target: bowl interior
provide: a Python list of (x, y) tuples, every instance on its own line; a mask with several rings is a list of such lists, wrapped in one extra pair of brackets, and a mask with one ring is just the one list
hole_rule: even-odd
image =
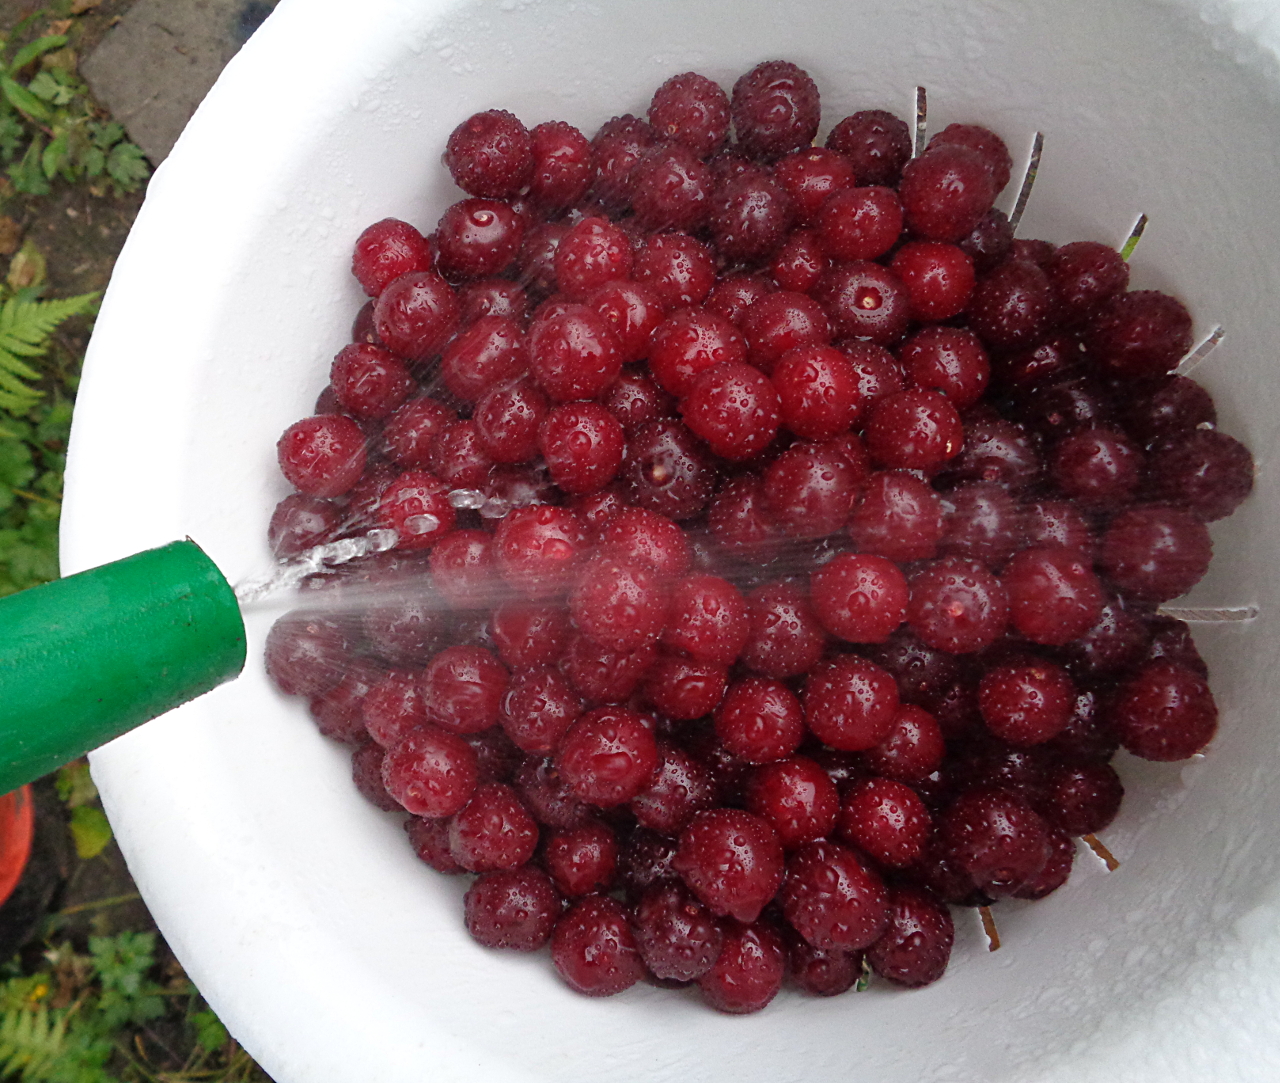
[(309, 411), (363, 298), (348, 271), (351, 242), (366, 224), (391, 214), (428, 231), (457, 194), (438, 158), (450, 130), (473, 111), (507, 107), (529, 124), (560, 117), (590, 132), (615, 113), (643, 113), (652, 90), (669, 75), (694, 68), (726, 85), (758, 61), (783, 56), (808, 69), (824, 92), (824, 132), (849, 111), (880, 106), (908, 117), (914, 85), (928, 87), (931, 132), (954, 120), (985, 123), (1003, 135), (1021, 166), (1039, 129), (1046, 151), (1020, 236), (1119, 243), (1141, 211), (1152, 221), (1133, 260), (1133, 286), (1167, 289), (1188, 301), (1201, 336), (1220, 323), (1227, 338), (1196, 376), (1216, 395), (1223, 429), (1248, 443), (1260, 464), (1256, 496), (1213, 532), (1218, 556), (1191, 603), (1261, 606), (1257, 621), (1196, 627), (1222, 711), (1221, 733), (1206, 757), (1173, 766), (1118, 760), (1129, 798), (1105, 840), (1122, 864), (1113, 874), (1083, 850), (1070, 884), (1041, 904), (1001, 904), (1002, 951), (988, 954), (973, 914), (957, 911), (958, 945), (945, 980), (910, 995), (882, 987), (823, 1002), (788, 993), (749, 1020), (716, 1016), (687, 997), (640, 986), (610, 1001), (583, 1000), (560, 986), (544, 956), (512, 959), (476, 947), (460, 925), (462, 883), (421, 866), (404, 840), (399, 818), (369, 808), (350, 784), (347, 752), (317, 735), (303, 707), (270, 689), (257, 658), (271, 615), (250, 616), (251, 662), (240, 680), (100, 750), (93, 767), (130, 864), (167, 938), (230, 1028), (280, 1083), (380, 1078), (473, 1080), (846, 1079), (853, 1070), (880, 1081), (1276, 1078), (1280, 893), (1273, 830), (1280, 817), (1272, 705), (1279, 699), (1276, 498), (1277, 398), (1272, 345), (1280, 336), (1274, 170), (1280, 155), (1280, 108), (1269, 24), (1243, 5), (1040, 3), (720, 0), (424, 2), (367, 0), (356, 20), (339, 0), (286, 0), (229, 68), (157, 177), (114, 278), (91, 349), (76, 417), (63, 530), (67, 572), (190, 534), (236, 582), (266, 567), (265, 522), (286, 487), (274, 464), (278, 433)]

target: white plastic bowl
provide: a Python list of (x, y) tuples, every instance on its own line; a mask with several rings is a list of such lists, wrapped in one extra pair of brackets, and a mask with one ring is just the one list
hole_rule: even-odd
[(347, 752), (317, 735), (302, 706), (271, 691), (258, 662), (266, 621), (253, 619), (251, 661), (241, 679), (99, 751), (93, 769), (132, 871), (169, 942), (225, 1022), (279, 1083), (747, 1081), (1269, 1081), (1280, 1079), (1280, 795), (1277, 478), (1279, 305), (1280, 5), (1092, 0), (1017, 3), (880, 0), (500, 0), (285, 0), (221, 78), (154, 181), (102, 308), (77, 407), (63, 529), (64, 569), (76, 570), (189, 534), (207, 548), (234, 582), (266, 566), (265, 522), (285, 488), (273, 461), (277, 434), (309, 410), (362, 298), (348, 271), (351, 242), (367, 223), (394, 214), (427, 229), (457, 194), (437, 159), (450, 129), (475, 110), (506, 106), (531, 124), (560, 116), (590, 132), (614, 113), (640, 112), (665, 76), (694, 68), (726, 84), (760, 60), (787, 57), (810, 70), (824, 92), (826, 126), (857, 108), (887, 107), (907, 116), (915, 84), (929, 88), (931, 130), (957, 120), (989, 123), (1024, 157), (1036, 128), (1047, 134), (1044, 164), (1020, 235), (1119, 242), (1141, 210), (1152, 220), (1133, 263), (1134, 286), (1167, 288), (1190, 301), (1200, 333), (1221, 322), (1228, 338), (1198, 375), (1217, 396), (1223, 428), (1251, 445), (1260, 467), (1257, 493), (1239, 514), (1213, 528), (1219, 554), (1195, 601), (1262, 606), (1256, 623), (1197, 629), (1222, 709), (1221, 733), (1204, 759), (1180, 765), (1119, 762), (1130, 796), (1105, 840), (1123, 863), (1112, 875), (1084, 853), (1068, 886), (1036, 906), (1001, 905), (1002, 950), (992, 955), (964, 912), (952, 965), (943, 981), (918, 993), (876, 988), (824, 1002), (786, 993), (756, 1017), (720, 1017), (689, 998), (641, 986), (607, 1002), (575, 997), (556, 980), (545, 956), (508, 958), (473, 945), (459, 921), (463, 885), (418, 863), (395, 817), (372, 810), (350, 784)]

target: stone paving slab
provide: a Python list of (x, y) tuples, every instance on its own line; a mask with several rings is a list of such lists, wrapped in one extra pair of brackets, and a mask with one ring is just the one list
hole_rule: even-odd
[(166, 158), (177, 137), (225, 65), (274, 5), (275, 0), (138, 0), (79, 67), (94, 94), (127, 129), (130, 139), (137, 143), (154, 165)]

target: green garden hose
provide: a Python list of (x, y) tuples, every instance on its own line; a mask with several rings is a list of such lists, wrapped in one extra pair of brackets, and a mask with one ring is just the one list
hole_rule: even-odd
[(176, 542), (0, 599), (0, 794), (11, 790), (238, 675), (246, 657), (246, 634), (235, 594), (219, 570), (194, 542)]

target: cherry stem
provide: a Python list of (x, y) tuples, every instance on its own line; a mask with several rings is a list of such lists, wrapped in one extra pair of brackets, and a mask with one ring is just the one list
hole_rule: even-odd
[(991, 910), (987, 905), (978, 907), (984, 931), (989, 941), (989, 951), (993, 952), (999, 949), (1001, 945), (999, 933)]
[(1145, 213), (1141, 213), (1131, 229), (1127, 238), (1119, 250), (1122, 259), (1128, 261), (1142, 236), (1148, 223), (1148, 218)]
[(1025, 211), (1037, 174), (1043, 150), (1044, 140), (1043, 133), (1037, 131), (1034, 137), (1030, 154), (1014, 207), (1009, 216), (1009, 222), (1012, 229), (1016, 230)]
[(927, 114), (927, 92), (923, 86), (916, 86), (915, 91), (915, 125), (912, 154), (913, 158), (919, 157), (924, 151), (926, 142)]
[(864, 956), (861, 966), (860, 974), (857, 980), (855, 988), (855, 992), (863, 992), (868, 988), (872, 980), (873, 972), (870, 962)]
[(1160, 607), (1158, 611), (1160, 615), (1191, 623), (1223, 623), (1252, 621), (1258, 617), (1260, 611), (1258, 605), (1248, 605), (1232, 607)]
[(1120, 863), (1103, 843), (1093, 834), (1083, 835), (1083, 840), (1100, 860), (1104, 863), (1108, 871), (1114, 871), (1119, 868)]
[(1201, 365), (1223, 339), (1225, 335), (1224, 327), (1218, 325), (1190, 352), (1186, 356), (1174, 370), (1176, 375), (1185, 376)]

